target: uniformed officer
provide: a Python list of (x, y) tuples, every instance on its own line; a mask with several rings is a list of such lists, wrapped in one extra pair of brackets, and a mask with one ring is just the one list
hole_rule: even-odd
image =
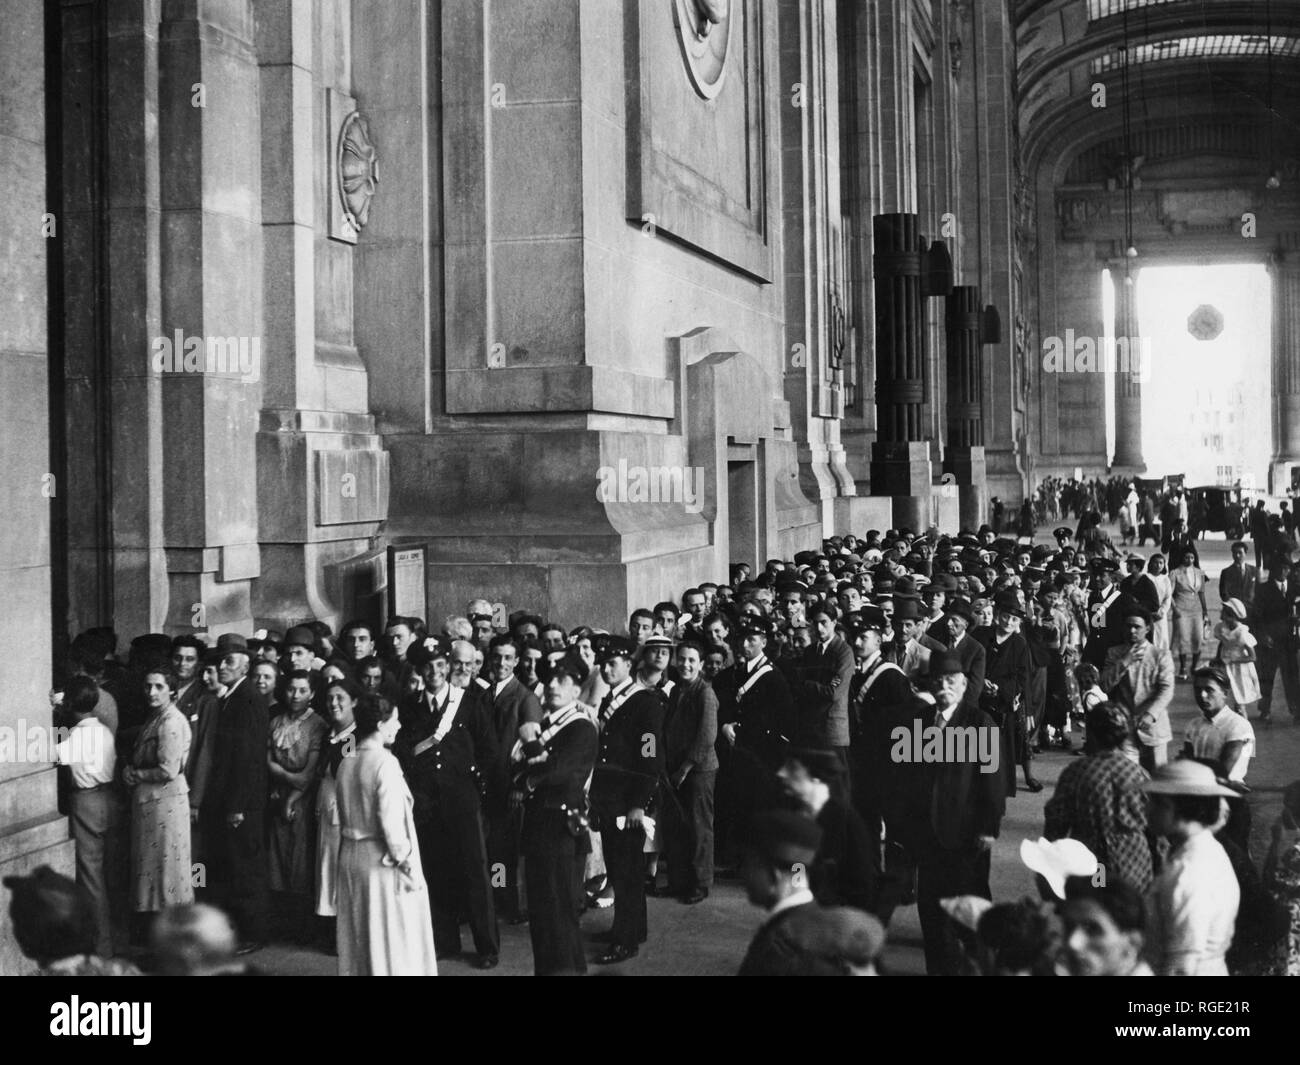
[(482, 821), (482, 793), (496, 757), (496, 740), (484, 707), (470, 689), (449, 684), (449, 649), (443, 641), (431, 640), (410, 650), (409, 659), (422, 670), (426, 690), (410, 695), (400, 708), (401, 729), (393, 749), (402, 765), (414, 798), (414, 817), (431, 900), (437, 953), (440, 958), (460, 954), (460, 914), (467, 911), (478, 956), (474, 963), (477, 968), (494, 968), (499, 962), (499, 938)]
[(662, 734), (664, 704), (658, 693), (644, 687), (630, 675), (635, 649), (630, 640), (612, 636), (605, 647), (600, 667), (609, 689), (598, 710), (599, 752), (591, 789), (592, 811), (598, 821), (608, 875), (615, 896), (614, 917), (609, 949), (596, 960), (598, 964), (618, 963), (636, 955), (647, 936), (647, 920), (644, 859), (647, 814), (651, 812), (663, 765)]
[(598, 737), (594, 723), (577, 700), (589, 668), (576, 654), (570, 653), (551, 668), (545, 691), (546, 710), (540, 722), (522, 722), (510, 759), (515, 771), (515, 799), (523, 805), (521, 840), (529, 897), (529, 921), (536, 976), (586, 972), (586, 962), (578, 919), (579, 883), (575, 868), (578, 840), (587, 833), (587, 787), (597, 755)]

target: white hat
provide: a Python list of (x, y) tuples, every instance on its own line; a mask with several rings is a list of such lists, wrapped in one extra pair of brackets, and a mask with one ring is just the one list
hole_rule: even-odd
[(976, 931), (980, 917), (993, 906), (992, 902), (979, 896), (964, 895), (940, 899), (940, 904), (944, 911), (957, 923), (972, 931)]
[(1239, 620), (1245, 621), (1247, 615), (1246, 608), (1240, 599), (1236, 598), (1228, 598), (1222, 602), (1222, 608), (1229, 611)]
[(1020, 855), (1023, 863), (1032, 871), (1042, 876), (1058, 898), (1065, 899), (1065, 880), (1071, 876), (1093, 876), (1098, 868), (1097, 858), (1086, 846), (1077, 840), (1066, 838), (1052, 842), (1040, 837), (1037, 841), (1023, 840), (1020, 846)]

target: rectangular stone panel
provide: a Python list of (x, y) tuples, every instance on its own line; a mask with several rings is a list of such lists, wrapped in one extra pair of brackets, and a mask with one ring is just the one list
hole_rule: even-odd
[(317, 452), (317, 520), (319, 525), (325, 526), (385, 520), (388, 508), (388, 454), (384, 451), (345, 449)]

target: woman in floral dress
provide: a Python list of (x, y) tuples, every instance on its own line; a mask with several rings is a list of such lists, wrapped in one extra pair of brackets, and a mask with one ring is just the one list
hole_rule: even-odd
[(149, 715), (135, 743), (130, 763), (123, 768), (123, 781), (131, 791), (131, 833), (130, 848), (133, 906), (136, 913), (155, 913), (173, 905), (193, 903), (194, 899), (191, 863), (191, 829), (187, 782), (184, 773), (192, 735), (186, 716), (173, 704), (179, 683), (170, 669), (155, 669), (145, 674), (144, 689)]

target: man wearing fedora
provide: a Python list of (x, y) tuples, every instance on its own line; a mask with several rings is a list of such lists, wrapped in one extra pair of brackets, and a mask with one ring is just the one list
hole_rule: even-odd
[(920, 600), (912, 594), (894, 597), (893, 619), (901, 644), (899, 666), (911, 682), (917, 683), (928, 674), (929, 657), (936, 651), (945, 650), (944, 644), (927, 633), (928, 621), (924, 615)]
[(943, 628), (931, 627), (929, 634), (959, 656), (963, 664), (963, 671), (967, 678), (967, 688), (963, 704), (968, 707), (978, 707), (984, 688), (985, 666), (985, 653), (983, 645), (969, 633), (974, 624), (974, 616), (971, 604), (966, 598), (956, 597), (946, 603)]
[(210, 882), (214, 882), (240, 936), (240, 955), (259, 949), (267, 938), (269, 898), (269, 871), (264, 829), (264, 818), (268, 789), (268, 751), (269, 709), (266, 698), (254, 689), (248, 679), (251, 657), (246, 640), (237, 634), (223, 634), (216, 645), (221, 657), (217, 675), (225, 689), (216, 721), (212, 763), (201, 815), (207, 823), (206, 839), (214, 851)]
[(1156, 975), (1229, 975), (1225, 957), (1232, 942), (1240, 899), (1240, 887), (1230, 859), (1213, 832), (1223, 821), (1223, 799), (1237, 797), (1235, 792), (1217, 782), (1213, 769), (1191, 759), (1181, 759), (1158, 769), (1144, 788), (1150, 798), (1150, 824), (1153, 832), (1166, 838), (1171, 845), (1170, 857), (1147, 893), (1147, 956)]
[(1241, 541), (1236, 541), (1231, 546), (1232, 563), (1221, 572), (1219, 589), (1221, 603), (1231, 599), (1238, 599), (1249, 609), (1253, 604), (1259, 580), (1259, 572), (1256, 567), (1247, 563), (1247, 545)]
[[(991, 899), (990, 876), (991, 845), (998, 835), (1005, 806), (1002, 772), (989, 772), (967, 749), (967, 756), (909, 766), (909, 773), (919, 777), (923, 787), (913, 790), (918, 799), (908, 812), (910, 838), (914, 840), (918, 864), (918, 907), (924, 939), (927, 973), (955, 975), (958, 955), (953, 935), (939, 900), (967, 894)], [(966, 678), (959, 655), (944, 649), (931, 657), (930, 682), (933, 717), (925, 724), (942, 729), (994, 729), (995, 723), (987, 712), (963, 706)]]
[(1102, 690), (1112, 692), (1126, 681), (1119, 700), (1131, 709), (1139, 743), (1140, 765), (1150, 773), (1167, 762), (1167, 747), (1173, 735), (1167, 711), (1174, 695), (1174, 670), (1170, 651), (1154, 647), (1149, 638), (1151, 615), (1134, 600), (1125, 600), (1123, 621), (1127, 638), (1126, 643), (1108, 649), (1101, 677)]

